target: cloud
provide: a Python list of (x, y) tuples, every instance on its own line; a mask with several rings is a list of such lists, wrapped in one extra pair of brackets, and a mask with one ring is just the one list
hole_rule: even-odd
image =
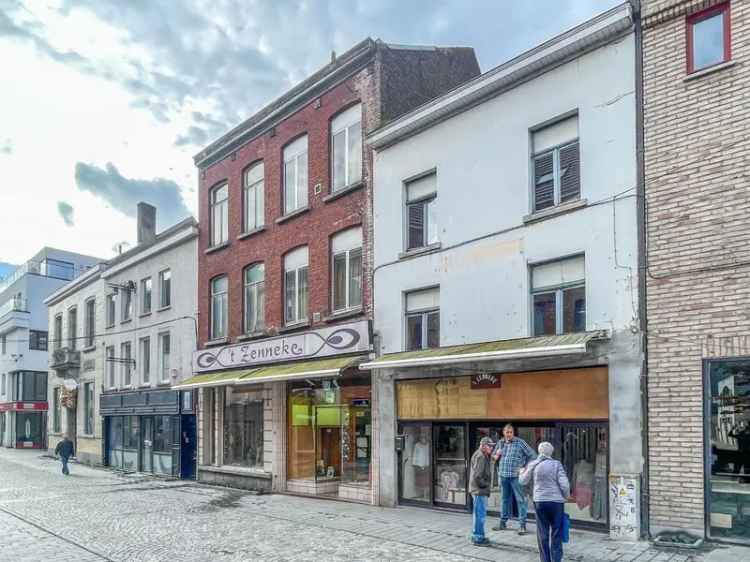
[(60, 215), (64, 222), (66, 226), (73, 227), (74, 225), (74, 208), (68, 203), (64, 201), (58, 201), (57, 206), (58, 214)]
[(11, 139), (6, 139), (1, 142), (0, 143), (0, 154), (4, 154), (8, 155), (12, 154), (14, 147), (12, 142)]
[(130, 217), (136, 218), (137, 212), (137, 203), (143, 201), (153, 205), (157, 208), (157, 221), (162, 229), (171, 225), (191, 215), (180, 194), (181, 190), (179, 185), (171, 180), (163, 178), (155, 178), (151, 180), (126, 178), (119, 171), (112, 163), (107, 163), (106, 167), (102, 168), (81, 162), (75, 164), (75, 181), (79, 190), (91, 193), (106, 202), (113, 208)]

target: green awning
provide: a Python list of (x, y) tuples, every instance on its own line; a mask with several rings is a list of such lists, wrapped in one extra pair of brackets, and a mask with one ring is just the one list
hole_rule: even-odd
[(524, 338), (433, 348), (409, 352), (386, 354), (372, 361), (360, 365), (360, 369), (376, 369), (435, 366), (467, 362), (495, 361), (505, 359), (513, 359), (543, 357), (586, 353), (589, 341), (608, 338), (607, 331), (595, 331), (555, 336), (545, 336)]
[(335, 377), (340, 376), (343, 369), (360, 364), (364, 357), (331, 358), (266, 366), (248, 370), (236, 370), (214, 373), (198, 374), (172, 387), (176, 389), (183, 389), (213, 386), (247, 384), (257, 384), (280, 380), (292, 380), (310, 378)]

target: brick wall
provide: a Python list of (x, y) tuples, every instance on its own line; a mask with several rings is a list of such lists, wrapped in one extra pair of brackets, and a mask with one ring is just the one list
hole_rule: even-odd
[(648, 257), (647, 290), (649, 353), (649, 440), (650, 516), (652, 533), (664, 528), (686, 528), (702, 534), (704, 526), (704, 471), (702, 358), (749, 355), (750, 315), (746, 306), (750, 295), (750, 231), (747, 220), (750, 209), (750, 183), (747, 169), (749, 148), (747, 91), (750, 84), (750, 71), (746, 67), (750, 54), (750, 2), (735, 0), (731, 2), (733, 66), (686, 80), (686, 15), (715, 2), (658, 0), (646, 4), (644, 27), (644, 111)]
[[(303, 245), (309, 247), (309, 317), (318, 311), (323, 319), (330, 313), (330, 236), (353, 225), (362, 225), (366, 219), (366, 193), (364, 188), (329, 202), (323, 200), (330, 192), (329, 124), (332, 117), (356, 101), (372, 99), (376, 84), (372, 63), (338, 86), (321, 95), (319, 108), (314, 100), (278, 125), (273, 136), (267, 133), (255, 139), (238, 150), (234, 159), (230, 156), (210, 167), (200, 181), (199, 309), (200, 313), (200, 341), (208, 340), (209, 304), (208, 300), (210, 280), (220, 274), (229, 274), (229, 337), (233, 338), (243, 333), (243, 267), (255, 262), (265, 262), (266, 327), (283, 327), (283, 258), (288, 251)], [(282, 152), (285, 145), (306, 132), (308, 136), (308, 155), (309, 167), (308, 196), (310, 211), (280, 224), (274, 221), (283, 215), (282, 198)], [(266, 230), (243, 240), (238, 240), (242, 227), (242, 174), (248, 165), (262, 158), (265, 164), (265, 218)], [(204, 254), (209, 242), (208, 196), (211, 188), (224, 180), (229, 182), (229, 246), (217, 252)], [(365, 312), (369, 314), (370, 293), (369, 276), (365, 271), (363, 293)], [(371, 125), (370, 104), (364, 103), (364, 129)], [(321, 184), (321, 193), (314, 194), (315, 184)], [(369, 184), (366, 172), (364, 182)]]

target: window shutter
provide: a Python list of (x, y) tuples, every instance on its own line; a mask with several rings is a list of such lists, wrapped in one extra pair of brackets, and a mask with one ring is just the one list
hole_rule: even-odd
[(406, 308), (407, 312), (412, 312), (421, 310), (439, 308), (440, 289), (436, 287), (437, 288), (411, 292), (406, 295)]
[(553, 153), (551, 152), (534, 159), (534, 174), (535, 180), (534, 203), (534, 209), (537, 211), (554, 206), (554, 183), (553, 160)]
[(437, 176), (436, 172), (416, 179), (407, 183), (407, 202), (410, 202), (427, 197), (436, 193), (437, 183), (436, 185)]
[(362, 247), (362, 231), (361, 227), (354, 227), (340, 232), (333, 236), (331, 244), (333, 254), (345, 251), (351, 250)]
[(532, 270), (532, 284), (533, 290), (537, 291), (541, 289), (558, 287), (582, 282), (585, 278), (585, 259), (582, 255), (566, 259), (534, 266)]
[(408, 242), (407, 249), (418, 248), (425, 245), (424, 234), (424, 217), (425, 205), (422, 203), (408, 205)]
[(578, 126), (578, 116), (576, 115), (557, 122), (533, 132), (533, 146), (534, 154), (538, 154), (545, 151), (562, 145), (577, 139), (579, 135)]
[(579, 143), (576, 142), (560, 149), (559, 155), (560, 165), (560, 201), (564, 202), (580, 198), (580, 170)]
[(307, 246), (302, 246), (286, 254), (284, 258), (284, 265), (285, 271), (292, 271), (308, 265), (309, 254)]

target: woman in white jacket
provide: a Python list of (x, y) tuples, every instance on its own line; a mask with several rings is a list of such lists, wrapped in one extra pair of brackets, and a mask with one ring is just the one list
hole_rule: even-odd
[(563, 554), (562, 540), (564, 505), (570, 494), (570, 484), (564, 468), (560, 462), (552, 458), (554, 447), (548, 442), (541, 442), (538, 447), (539, 456), (522, 470), (519, 476), (519, 480), (522, 485), (526, 485), (533, 477), (533, 497), (535, 508), (537, 535), (541, 562), (561, 562)]

